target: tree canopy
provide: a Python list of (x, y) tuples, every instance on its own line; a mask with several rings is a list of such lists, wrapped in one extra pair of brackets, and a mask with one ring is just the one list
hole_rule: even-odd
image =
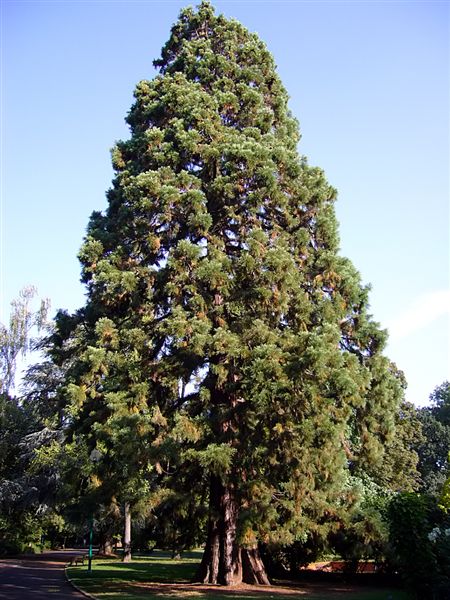
[(44, 326), (47, 316), (49, 305), (48, 300), (42, 300), (40, 304), (40, 308), (36, 311), (32, 309), (31, 303), (37, 292), (33, 286), (26, 286), (20, 292), (18, 298), (12, 301), (11, 306), (11, 311), (8, 325), (0, 324), (0, 394), (8, 394), (11, 389), (14, 385), (17, 362), (20, 355), (24, 355), (29, 351), (33, 349), (33, 340), (31, 336), (33, 329), (39, 330)]
[(289, 543), (303, 538), (308, 531), (325, 532), (336, 526), (355, 498), (354, 479), (381, 466), (385, 444), (393, 443), (403, 386), (402, 375), (383, 353), (387, 335), (369, 315), (368, 291), (350, 260), (340, 255), (334, 203), (337, 195), (319, 168), (311, 167), (296, 148), (300, 138), (298, 123), (288, 110), (288, 96), (277, 74), (273, 59), (263, 42), (237, 22), (216, 14), (210, 3), (204, 0), (197, 9), (183, 9), (156, 64), (160, 73), (152, 80), (138, 83), (128, 119), (132, 137), (117, 143), (111, 154), (115, 173), (105, 213), (93, 212), (79, 257), (87, 293), (86, 305), (72, 317), (61, 347), (68, 351), (65, 417), (72, 438), (83, 439), (88, 451), (96, 447), (103, 457), (96, 468), (96, 484), (105, 496), (136, 506), (144, 499), (191, 494), (209, 498), (209, 521), (205, 554), (197, 577), (211, 583), (268, 582), (258, 551), (258, 542)]
[(418, 468), (421, 475), (423, 491), (430, 493), (437, 497), (441, 494), (444, 483), (449, 474), (450, 467), (448, 457), (450, 446), (450, 383), (446, 381), (434, 389), (430, 396), (430, 405), (418, 409), (417, 414), (422, 429), (423, 437), (414, 445), (419, 457)]

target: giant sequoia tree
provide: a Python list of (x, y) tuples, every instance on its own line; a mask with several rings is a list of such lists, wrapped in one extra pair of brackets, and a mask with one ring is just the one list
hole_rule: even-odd
[(205, 550), (197, 579), (229, 585), (240, 581), (268, 583), (258, 551), (258, 541), (290, 543), (311, 530), (320, 531), (338, 524), (340, 511), (352, 501), (351, 476), (382, 460), (383, 444), (392, 435), (401, 393), (401, 380), (392, 364), (382, 355), (385, 335), (367, 313), (368, 293), (351, 262), (339, 255), (337, 224), (333, 206), (336, 194), (320, 169), (310, 167), (298, 153), (299, 129), (287, 106), (288, 97), (265, 45), (239, 23), (216, 15), (208, 1), (195, 10), (183, 10), (156, 65), (160, 75), (136, 85), (135, 102), (127, 118), (131, 131), (130, 140), (119, 142), (113, 150), (114, 179), (105, 213), (93, 213), (80, 255), (88, 302), (78, 316), (78, 365), (72, 370), (70, 415), (73, 430), (83, 434), (120, 468), (110, 473), (115, 486), (128, 486), (132, 495), (144, 480), (149, 491), (177, 486), (200, 496), (205, 485), (208, 491), (209, 520)]

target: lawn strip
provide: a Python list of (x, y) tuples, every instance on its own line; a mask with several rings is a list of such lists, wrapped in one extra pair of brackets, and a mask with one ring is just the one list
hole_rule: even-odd
[(88, 573), (85, 567), (68, 567), (67, 577), (80, 589), (87, 592), (100, 600), (171, 600), (177, 598), (191, 600), (339, 600), (408, 600), (408, 596), (405, 592), (394, 589), (349, 585), (343, 582), (318, 581), (310, 582), (277, 582), (271, 587), (243, 585), (229, 588), (217, 586), (193, 584), (189, 583), (198, 565), (198, 558), (194, 557), (172, 560), (167, 556), (156, 554), (150, 557), (140, 557), (130, 563), (124, 563), (117, 561), (94, 561), (92, 573)]

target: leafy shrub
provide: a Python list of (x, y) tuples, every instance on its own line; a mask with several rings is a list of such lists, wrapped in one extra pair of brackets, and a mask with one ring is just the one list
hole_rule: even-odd
[(412, 493), (401, 493), (392, 499), (389, 509), (389, 519), (390, 563), (399, 572), (408, 588), (412, 590), (419, 599), (442, 600), (450, 600), (450, 521), (443, 511), (439, 509), (434, 498), (430, 496)]
[(309, 533), (303, 541), (296, 541), (289, 545), (272, 545), (268, 546), (264, 545), (261, 549), (261, 553), (268, 572), (270, 576), (284, 575), (287, 573), (294, 575), (300, 568), (318, 560), (324, 552), (328, 550), (324, 539), (313, 533)]

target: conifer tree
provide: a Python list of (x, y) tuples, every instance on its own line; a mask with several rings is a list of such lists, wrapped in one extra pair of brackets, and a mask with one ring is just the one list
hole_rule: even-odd
[(80, 255), (88, 301), (80, 315), (78, 361), (69, 378), (71, 427), (99, 445), (105, 457), (114, 457), (115, 486), (123, 485), (131, 496), (140, 485), (188, 485), (195, 492), (209, 482), (209, 521), (205, 550), (197, 579), (212, 583), (269, 583), (258, 550), (259, 541), (289, 543), (302, 538), (307, 530), (326, 531), (339, 521), (339, 513), (351, 500), (350, 476), (382, 460), (383, 444), (393, 437), (396, 413), (402, 395), (401, 380), (394, 366), (382, 354), (386, 336), (368, 314), (368, 292), (351, 262), (339, 254), (338, 228), (333, 205), (337, 195), (319, 168), (310, 167), (297, 150), (300, 128), (287, 107), (288, 98), (265, 44), (236, 21), (217, 16), (206, 0), (196, 9), (183, 10), (156, 64), (160, 72), (153, 80), (139, 82), (128, 118), (131, 139), (117, 143), (112, 154), (115, 174), (105, 213), (93, 213)]

